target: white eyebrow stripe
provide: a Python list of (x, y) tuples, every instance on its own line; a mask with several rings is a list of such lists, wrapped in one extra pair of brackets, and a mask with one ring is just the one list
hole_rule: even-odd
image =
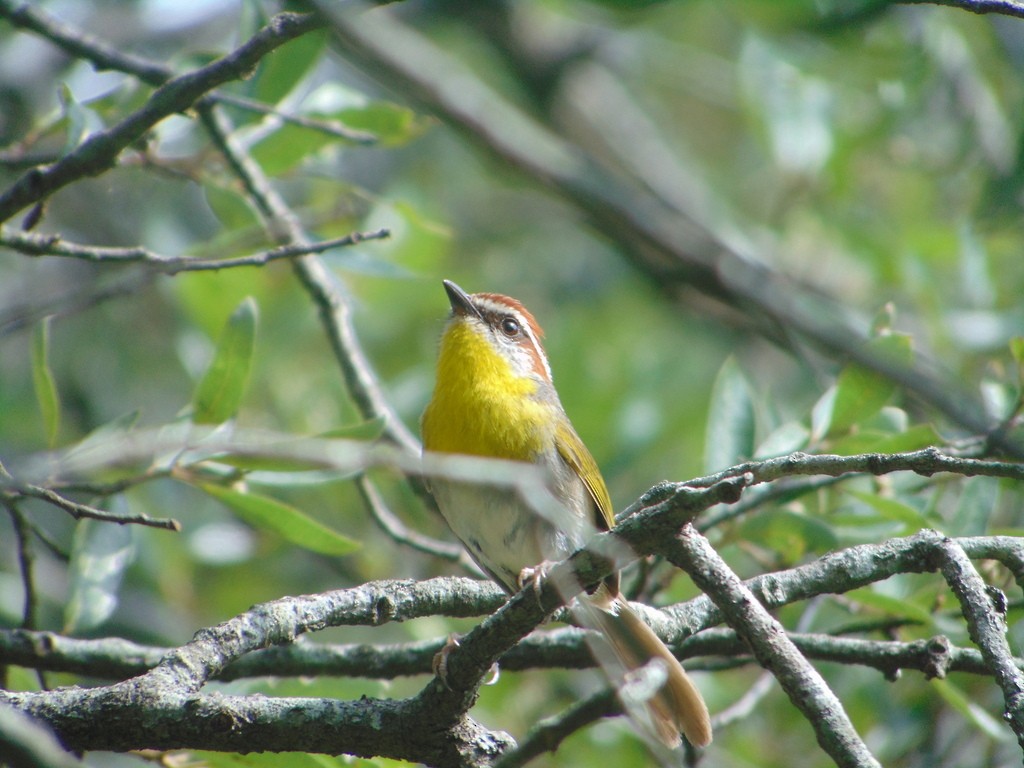
[(517, 318), (522, 319), (521, 315), (508, 304), (506, 303), (476, 295), (471, 297), (474, 303), (483, 311), (487, 311), (504, 314), (514, 314)]
[(524, 318), (515, 313), (522, 329), (525, 335), (533, 346), (537, 356), (543, 364), (548, 381), (552, 381), (552, 373), (546, 356), (543, 349), (535, 338), (529, 325)]

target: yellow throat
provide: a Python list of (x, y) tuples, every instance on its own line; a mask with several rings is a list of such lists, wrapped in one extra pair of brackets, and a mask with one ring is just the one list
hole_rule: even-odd
[(540, 384), (530, 377), (518, 375), (509, 362), (480, 329), (462, 317), (452, 317), (441, 339), (434, 394), (423, 415), (422, 430), (425, 448), (431, 451), (465, 454), (526, 461), (532, 461), (553, 439), (554, 421), (550, 406), (535, 398)]

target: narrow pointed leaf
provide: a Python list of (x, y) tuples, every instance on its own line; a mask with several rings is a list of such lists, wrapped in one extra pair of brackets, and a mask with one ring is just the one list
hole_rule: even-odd
[[(837, 379), (835, 400), (828, 430), (829, 435), (843, 434), (852, 426), (871, 418), (885, 405), (896, 389), (895, 383), (889, 378), (858, 364), (851, 364), (842, 371)], [(882, 360), (895, 365), (905, 365), (910, 363), (912, 355), (910, 336), (892, 333), (874, 338), (868, 344), (868, 351)]]
[(193, 403), (193, 421), (198, 424), (219, 424), (233, 417), (240, 406), (250, 375), (256, 329), (257, 309), (255, 302), (250, 296), (237, 307), (226, 323), (211, 363), (195, 392)]
[(337, 556), (348, 554), (360, 548), (361, 543), (335, 531), (296, 508), (270, 497), (203, 483), (201, 488), (229, 508), (238, 517), (256, 528), (274, 533), (293, 544), (321, 554)]
[(755, 427), (754, 410), (750, 387), (735, 358), (730, 356), (724, 363), (717, 376), (713, 387), (705, 439), (705, 471), (712, 472), (722, 470), (752, 456), (754, 447), (754, 431)]
[(372, 441), (380, 437), (384, 430), (387, 420), (382, 416), (378, 416), (355, 424), (344, 426), (329, 430), (318, 435), (320, 438), (343, 439), (353, 440)]
[(926, 625), (930, 625), (932, 621), (932, 616), (929, 611), (917, 604), (912, 602), (880, 593), (869, 587), (865, 587), (850, 591), (845, 596), (857, 603), (885, 614), (911, 619)]
[(135, 551), (132, 526), (86, 519), (78, 523), (73, 540), (70, 565), (71, 593), (64, 612), (64, 633), (76, 635), (96, 628), (112, 615), (119, 602), (119, 589), (124, 572), (134, 559)]
[(906, 527), (903, 535), (909, 535), (927, 527), (929, 522), (924, 514), (916, 509), (896, 499), (881, 497), (876, 494), (851, 490), (847, 490), (848, 494), (868, 505), (884, 519), (901, 523)]
[(947, 679), (932, 679), (931, 684), (945, 701), (981, 731), (994, 740), (1008, 742), (1012, 739), (1012, 735), (1005, 725), (972, 700), (972, 696), (953, 684)]
[(32, 374), (35, 393), (39, 405), (48, 446), (53, 447), (56, 443), (60, 418), (60, 401), (54, 378), (48, 362), (49, 346), (49, 316), (36, 326), (31, 349)]

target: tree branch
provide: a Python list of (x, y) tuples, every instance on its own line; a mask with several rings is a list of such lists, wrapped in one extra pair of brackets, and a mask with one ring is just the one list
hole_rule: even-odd
[[(446, 641), (444, 637), (426, 640), (389, 644), (318, 644), (301, 642), (255, 651), (231, 662), (214, 679), (224, 682), (256, 677), (335, 676), (384, 680), (432, 673), (433, 659)], [(155, 667), (173, 648), (140, 645), (120, 638), (77, 639), (46, 631), (0, 630), (0, 662), (45, 671), (72, 673), (99, 679), (121, 680), (140, 675)], [(912, 641), (874, 640), (813, 633), (788, 633), (795, 646), (809, 659), (875, 668), (892, 680), (903, 670), (921, 671), (927, 679), (946, 677), (950, 671), (989, 676), (991, 671), (978, 649), (956, 647), (943, 635)], [(585, 639), (587, 631), (571, 626), (533, 633), (499, 658), (501, 670), (511, 672), (539, 669), (589, 669), (595, 665)], [(748, 646), (729, 628), (707, 628), (674, 648), (679, 659), (715, 656), (746, 662), (750, 658)], [(481, 603), (491, 600), (500, 601), (503, 597), (482, 592)], [(1024, 670), (1024, 659), (1013, 657), (1013, 665)], [(708, 665), (688, 663), (687, 668), (702, 669)], [(473, 615), (484, 615), (488, 612), (481, 606)]]
[(282, 259), (288, 259), (354, 245), (361, 242), (388, 238), (391, 232), (385, 228), (367, 232), (353, 232), (345, 236), (303, 245), (286, 245), (239, 257), (219, 259), (206, 259), (184, 256), (171, 256), (157, 253), (142, 247), (114, 247), (88, 246), (67, 241), (58, 235), (45, 235), (13, 231), (3, 228), (0, 232), (0, 244), (30, 256), (55, 256), (73, 258), (96, 263), (145, 264), (164, 274), (173, 275), (183, 272), (200, 271), (213, 271), (230, 268), (260, 266)]
[(1005, 704), (1004, 718), (1016, 735), (1019, 744), (1024, 750), (1024, 673), (1015, 662), (1007, 643), (1004, 610), (993, 604), (989, 591), (964, 550), (955, 540), (946, 538), (936, 547), (936, 559), (943, 576), (958, 599), (972, 640), (979, 646), (981, 654), (1003, 692)]
[(623, 707), (615, 691), (611, 689), (606, 689), (581, 700), (558, 715), (539, 721), (527, 734), (518, 747), (503, 754), (495, 764), (493, 768), (518, 768), (547, 752), (554, 752), (565, 739), (600, 719), (622, 714)]
[[(717, 301), (754, 317), (756, 330), (769, 335), (777, 327), (789, 328), (834, 358), (853, 361), (885, 376), (974, 434), (988, 434), (991, 424), (979, 402), (949, 377), (942, 379), (921, 365), (897, 365), (864, 346), (866, 322), (850, 318), (851, 312), (833, 299), (813, 291), (801, 290), (786, 276), (735, 251), (726, 241), (700, 224), (694, 216), (651, 192), (657, 185), (632, 185), (604, 169), (581, 147), (533, 120), (481, 81), (469, 68), (384, 11), (357, 16), (327, 2), (317, 2), (318, 9), (326, 16), (347, 60), (399, 91), (405, 97), (441, 117), (505, 168), (515, 169), (579, 210), (594, 228), (620, 246), (623, 255), (676, 303), (683, 287), (693, 287)], [(1024, 447), (1003, 435), (998, 447), (1021, 458)]]
[[(315, 649), (299, 646), (276, 650), (263, 659), (248, 653), (275, 643), (287, 643), (305, 631), (346, 624), (374, 625), (426, 615), (475, 615), (501, 604), (505, 597), (494, 584), (463, 579), (437, 579), (425, 582), (379, 582), (317, 596), (288, 598), (258, 607), (214, 629), (201, 631), (192, 643), (167, 655), (152, 675), (163, 697), (169, 689), (189, 697), (195, 710), (227, 718), (232, 712), (263, 719), (281, 711), (229, 702), (222, 706), (195, 694), (209, 678), (255, 674), (354, 669), (358, 655), (391, 664), (401, 655), (405, 673), (425, 672), (436, 643), (385, 648), (367, 657), (365, 648)], [(512, 599), (469, 634), (449, 657), (449, 690), (432, 681), (420, 694), (402, 703), (404, 716), (415, 717), (430, 711), (435, 722), (463, 723), (463, 713), (472, 703), (478, 683), (499, 657), (508, 669), (536, 666), (538, 656), (554, 651), (542, 661), (563, 666), (586, 659), (579, 629), (558, 630), (527, 641), (512, 654), (511, 645), (537, 625), (551, 608), (565, 601), (565, 572), (574, 572), (577, 584), (589, 583), (623, 562), (620, 538), (635, 545), (646, 540), (641, 534), (652, 516), (680, 514), (676, 508), (643, 512), (595, 539), (593, 546), (554, 568), (539, 597), (529, 589)], [(816, 590), (839, 592), (898, 573), (937, 568), (936, 543), (943, 540), (931, 531), (912, 537), (878, 545), (865, 545), (827, 556), (816, 563), (748, 580), (749, 593), (771, 607), (813, 595)], [(895, 668), (912, 667), (937, 676), (951, 669), (978, 672), (988, 670), (978, 653), (967, 649), (943, 649), (941, 640), (887, 643), (796, 634), (792, 643), (814, 657), (874, 666), (890, 675)], [(41, 633), (0, 633), (0, 656), (17, 663), (48, 658), (56, 668), (88, 668), (93, 660), (119, 674), (125, 671), (116, 658), (123, 653), (146, 665), (165, 649), (146, 649), (119, 641), (77, 641)], [(666, 623), (678, 622), (675, 636), (719, 622), (723, 614), (700, 608), (709, 598), (702, 597), (666, 611), (667, 620), (652, 623), (661, 631)], [(985, 556), (1020, 557), (1024, 543), (1010, 537), (965, 538), (966, 549)], [(744, 650), (734, 637), (720, 632), (690, 640), (684, 654)], [(61, 710), (70, 701), (44, 703), (48, 693), (26, 694), (13, 703), (46, 717), (71, 718)], [(97, 697), (74, 700), (79, 718), (96, 707), (130, 706), (123, 690), (111, 685), (113, 700)], [(206, 731), (181, 727), (176, 734), (200, 741), (180, 741), (177, 745), (237, 748), (237, 741), (208, 740)], [(297, 702), (294, 710), (301, 723), (324, 725), (324, 712), (313, 700)], [(394, 710), (370, 701), (365, 706), (390, 722)], [(692, 492), (711, 505), (723, 492), (708, 490)], [(159, 707), (147, 714), (146, 727), (155, 727), (160, 718)], [(284, 750), (295, 736), (285, 732), (274, 748)], [(717, 568), (710, 569), (708, 578), (721, 578)], [(101, 736), (93, 734), (87, 744), (97, 745)], [(353, 738), (370, 738), (358, 729)], [(383, 742), (395, 734), (376, 734)], [(394, 755), (394, 749), (376, 754)]]
[(821, 676), (786, 636), (784, 630), (711, 547), (707, 540), (691, 526), (686, 526), (672, 548), (673, 559), (718, 606), (726, 620), (746, 642), (761, 665), (771, 671), (796, 707), (804, 714), (814, 731), (820, 746), (841, 768), (862, 768), (866, 766), (880, 766), (857, 734), (841, 703)]
[(167, 81), (156, 90), (143, 106), (110, 128), (90, 135), (75, 149), (54, 163), (42, 168), (34, 168), (24, 174), (0, 195), (0, 222), (4, 222), (26, 206), (39, 203), (63, 187), (86, 176), (99, 174), (111, 167), (119, 154), (164, 118), (192, 107), (206, 94), (223, 83), (246, 76), (265, 55), (289, 41), (321, 25), (319, 18), (309, 14), (281, 13), (236, 50), (206, 66)]
[[(385, 437), (407, 450), (416, 453), (421, 451), (420, 444), (385, 397), (370, 363), (359, 341), (352, 321), (350, 305), (337, 280), (314, 255), (307, 255), (292, 262), (296, 275), (318, 308), (322, 324), (342, 373), (348, 393), (364, 419), (383, 419)], [(265, 228), (279, 243), (305, 245), (308, 239), (297, 218), (274, 188), (259, 165), (232, 136), (232, 125), (226, 116), (213, 105), (201, 105), (199, 112), (207, 131), (245, 188), (264, 221)], [(434, 508), (433, 498), (420, 477), (409, 477), (410, 485), (428, 508)]]
[(905, 4), (926, 4), (952, 7), (978, 14), (1000, 14), (1024, 19), (1024, 4), (1018, 0), (899, 0)]
[(0, 0), (0, 15), (8, 20), (11, 24), (31, 31), (49, 40), (71, 56), (92, 62), (97, 70), (114, 70), (129, 73), (150, 85), (159, 86), (174, 76), (173, 70), (163, 64), (126, 52), (80, 30), (72, 28), (28, 3), (11, 0)]
[(36, 485), (19, 483), (9, 479), (0, 478), (0, 494), (7, 499), (32, 498), (44, 501), (64, 511), (77, 520), (88, 518), (119, 524), (136, 524), (180, 532), (181, 526), (177, 520), (166, 518), (153, 518), (143, 513), (135, 514), (120, 513), (103, 510), (71, 500), (49, 489)]

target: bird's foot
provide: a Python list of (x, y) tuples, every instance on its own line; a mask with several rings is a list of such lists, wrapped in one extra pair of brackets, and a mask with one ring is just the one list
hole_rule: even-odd
[(434, 656), (432, 662), (432, 670), (434, 674), (447, 689), (452, 690), (447, 680), (448, 664), (448, 657), (452, 651), (460, 646), (458, 634), (452, 633), (448, 635), (446, 643)]
[(537, 600), (540, 600), (543, 583), (547, 578), (550, 571), (554, 567), (554, 562), (546, 560), (536, 566), (523, 568), (518, 577), (518, 585), (520, 589), (524, 589), (528, 586), (531, 587)]

